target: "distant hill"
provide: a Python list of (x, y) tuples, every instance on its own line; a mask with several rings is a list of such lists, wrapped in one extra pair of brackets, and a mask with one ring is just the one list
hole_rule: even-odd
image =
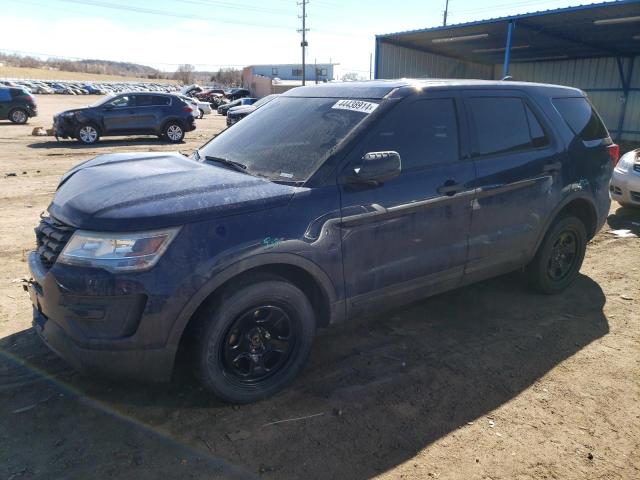
[(43, 69), (104, 75), (113, 75), (142, 78), (159, 79), (167, 78), (168, 74), (151, 67), (134, 63), (92, 59), (75, 60), (51, 58), (44, 60), (35, 57), (12, 54), (0, 53), (0, 62), (8, 66), (27, 68), (39, 68)]

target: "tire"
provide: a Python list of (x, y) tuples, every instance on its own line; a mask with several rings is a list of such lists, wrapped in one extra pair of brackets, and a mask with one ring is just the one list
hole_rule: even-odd
[(585, 225), (579, 218), (572, 216), (563, 216), (556, 219), (547, 232), (533, 260), (526, 268), (526, 273), (532, 286), (539, 291), (546, 294), (556, 294), (562, 292), (574, 281), (578, 274), (583, 261), (586, 249), (587, 237)]
[(284, 388), (303, 369), (310, 352), (316, 328), (315, 314), (307, 297), (300, 289), (283, 279), (269, 276), (257, 279), (250, 283), (221, 295), (202, 310), (197, 319), (195, 359), (197, 376), (203, 387), (224, 401), (236, 404), (251, 403), (270, 396)]
[(184, 139), (185, 133), (183, 126), (178, 122), (174, 121), (170, 121), (164, 126), (163, 131), (163, 137), (167, 140), (172, 143), (180, 143)]
[(94, 125), (90, 123), (86, 123), (79, 126), (76, 130), (75, 138), (81, 143), (85, 145), (91, 145), (96, 143), (99, 141), (100, 135), (98, 128)]
[(17, 124), (23, 124), (27, 123), (29, 117), (27, 111), (21, 108), (15, 108), (9, 112), (9, 119), (12, 123)]
[(199, 117), (197, 118), (202, 119), (204, 116), (204, 111), (202, 109), (198, 109), (199, 111)]

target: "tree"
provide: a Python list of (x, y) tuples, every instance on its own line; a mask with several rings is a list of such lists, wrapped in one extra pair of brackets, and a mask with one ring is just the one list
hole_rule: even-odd
[(231, 68), (222, 68), (217, 72), (213, 74), (210, 81), (220, 84), (229, 86), (238, 85), (242, 84), (242, 71), (237, 69)]
[(182, 64), (178, 66), (178, 67), (174, 75), (174, 79), (181, 81), (185, 85), (192, 83), (193, 76), (195, 69), (194, 65), (188, 64)]
[(353, 81), (364, 80), (365, 78), (357, 73), (358, 72), (348, 72), (344, 74), (343, 74), (341, 78), (342, 81)]

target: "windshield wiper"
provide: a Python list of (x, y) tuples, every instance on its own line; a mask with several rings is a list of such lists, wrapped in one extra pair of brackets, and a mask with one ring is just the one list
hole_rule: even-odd
[(233, 169), (240, 172), (247, 173), (247, 166), (239, 162), (234, 161), (226, 159), (221, 157), (209, 156), (205, 156), (205, 160), (213, 162), (220, 163)]

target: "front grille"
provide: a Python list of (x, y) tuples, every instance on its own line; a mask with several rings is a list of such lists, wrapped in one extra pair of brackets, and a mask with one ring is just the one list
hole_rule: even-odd
[(638, 164), (635, 164), (633, 168), (635, 172), (640, 172), (640, 163), (636, 163)]
[(40, 223), (35, 229), (37, 249), (37, 253), (42, 263), (46, 268), (50, 268), (55, 262), (76, 229), (65, 224), (52, 217), (43, 217)]

